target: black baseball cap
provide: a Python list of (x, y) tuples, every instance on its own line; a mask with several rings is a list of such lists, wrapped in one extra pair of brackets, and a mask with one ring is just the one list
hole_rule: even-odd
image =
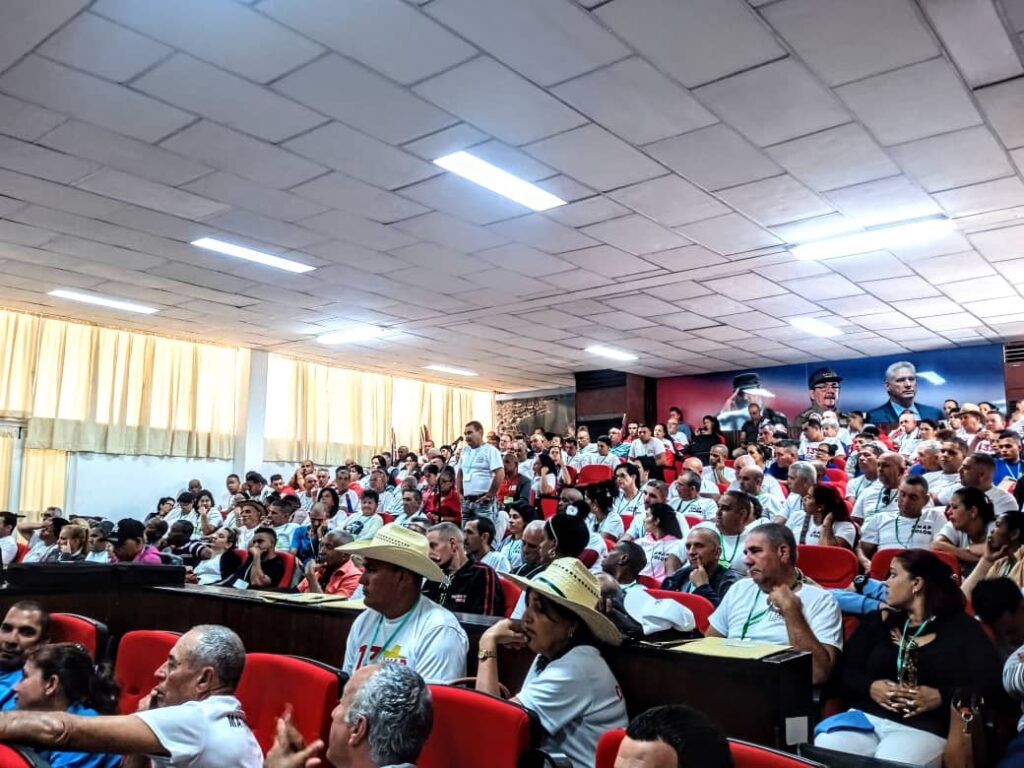
[(145, 527), (143, 523), (130, 517), (119, 521), (114, 529), (105, 535), (103, 539), (116, 545), (122, 543), (127, 540), (134, 539), (144, 540), (145, 534)]

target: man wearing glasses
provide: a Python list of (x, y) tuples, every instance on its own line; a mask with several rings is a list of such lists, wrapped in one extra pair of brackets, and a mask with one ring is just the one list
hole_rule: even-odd
[(797, 416), (795, 422), (798, 427), (802, 428), (811, 415), (816, 414), (819, 418), (827, 411), (837, 412), (842, 377), (833, 369), (823, 367), (812, 372), (808, 380), (808, 392), (811, 406)]

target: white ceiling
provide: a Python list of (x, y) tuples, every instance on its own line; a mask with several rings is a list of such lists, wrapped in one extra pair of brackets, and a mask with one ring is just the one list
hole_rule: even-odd
[[(426, 378), (426, 364), (441, 363), (479, 370), (480, 378), (448, 380), (505, 391), (566, 385), (574, 372), (607, 365), (582, 350), (597, 342), (632, 350), (640, 359), (623, 370), (657, 376), (921, 350), (1024, 337), (1024, 0), (420, 0), (5, 0), (0, 6), (0, 305)], [(815, 263), (794, 260), (783, 245), (843, 227), (941, 213), (954, 217), (958, 230), (938, 242)], [(572, 202), (540, 215), (443, 172), (429, 160), (471, 146), (474, 153)], [(314, 264), (316, 271), (296, 276), (200, 251), (187, 243), (202, 236), (218, 236)], [(161, 311), (141, 317), (71, 304), (45, 295), (54, 288), (78, 288), (150, 304)], [(312, 341), (317, 334), (371, 322), (396, 329), (391, 338), (330, 349)], [(813, 338), (784, 322), (796, 314), (818, 317), (843, 330), (835, 340)]]

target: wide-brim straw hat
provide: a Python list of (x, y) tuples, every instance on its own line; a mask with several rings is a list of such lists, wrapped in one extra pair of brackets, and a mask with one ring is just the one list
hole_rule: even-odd
[(529, 579), (510, 574), (502, 574), (503, 578), (509, 579), (524, 589), (533, 590), (577, 615), (587, 626), (599, 641), (616, 646), (621, 644), (621, 633), (612, 621), (596, 609), (600, 596), (600, 586), (596, 578), (579, 559), (566, 557), (554, 560), (546, 569)]
[(955, 416), (960, 417), (967, 414), (973, 414), (980, 418), (984, 418), (984, 416), (979, 407), (979, 406), (973, 403), (964, 403), (955, 415)]
[(442, 582), (446, 576), (438, 565), (429, 558), (429, 543), (425, 536), (397, 524), (391, 523), (381, 527), (371, 540), (357, 541), (338, 547), (339, 551), (384, 562), (413, 572), (431, 581)]

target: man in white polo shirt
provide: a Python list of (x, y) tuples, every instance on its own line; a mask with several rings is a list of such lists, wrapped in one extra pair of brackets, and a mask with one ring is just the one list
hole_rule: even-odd
[(853, 507), (852, 517), (859, 521), (866, 521), (875, 515), (885, 512), (897, 511), (898, 506), (897, 502), (898, 490), (906, 471), (905, 457), (898, 453), (886, 452), (878, 459), (878, 474), (879, 484), (862, 492)]
[(933, 538), (939, 533), (946, 521), (941, 511), (930, 505), (928, 482), (920, 475), (908, 475), (902, 481), (897, 494), (897, 509), (893, 511), (884, 511), (869, 518), (864, 525), (857, 555), (865, 570), (870, 570), (871, 559), (878, 550), (888, 548), (906, 548), (929, 547)]
[(961, 487), (965, 486), (977, 488), (985, 493), (992, 502), (997, 516), (1010, 511), (1018, 511), (1019, 507), (1013, 495), (993, 485), (993, 480), (996, 468), (995, 460), (989, 453), (974, 453), (964, 459), (959, 470), (960, 484), (956, 486), (946, 486), (938, 495), (938, 503), (943, 506), (948, 505), (952, 494)]
[(504, 476), (503, 461), (498, 449), (489, 443), (485, 442), (482, 424), (477, 421), (470, 421), (465, 425), (464, 436), (466, 444), (461, 453), (456, 478), (456, 489), (462, 499), (462, 521), (482, 516), (488, 517), (496, 522), (495, 500)]
[(960, 470), (965, 457), (968, 453), (967, 443), (957, 437), (942, 442), (939, 456), (940, 470), (923, 475), (928, 482), (931, 497), (934, 503), (941, 506), (946, 505), (953, 491), (961, 485)]
[(812, 678), (815, 685), (824, 684), (829, 678), (843, 645), (842, 615), (834, 597), (826, 590), (806, 580), (796, 569), (798, 549), (792, 531), (784, 525), (769, 523), (751, 530), (746, 536), (744, 560), (751, 578), (737, 581), (729, 590), (711, 617), (706, 636), (777, 643), (808, 651), (812, 657)]
[(245, 715), (234, 693), (245, 663), (245, 648), (233, 630), (217, 625), (202, 625), (193, 628), (177, 641), (164, 664), (154, 673), (158, 684), (140, 703), (138, 712), (132, 715), (87, 717), (56, 711), (13, 711), (0, 714), (0, 743), (17, 743), (72, 752), (102, 752), (128, 755), (124, 764), (132, 768), (184, 766), (191, 768), (261, 768), (263, 761), (262, 752), (245, 719)]
[(637, 434), (637, 438), (631, 442), (628, 456), (631, 460), (646, 457), (652, 458), (658, 466), (667, 465), (667, 460), (664, 443), (659, 439), (654, 439), (652, 429), (647, 424), (639, 424)]

